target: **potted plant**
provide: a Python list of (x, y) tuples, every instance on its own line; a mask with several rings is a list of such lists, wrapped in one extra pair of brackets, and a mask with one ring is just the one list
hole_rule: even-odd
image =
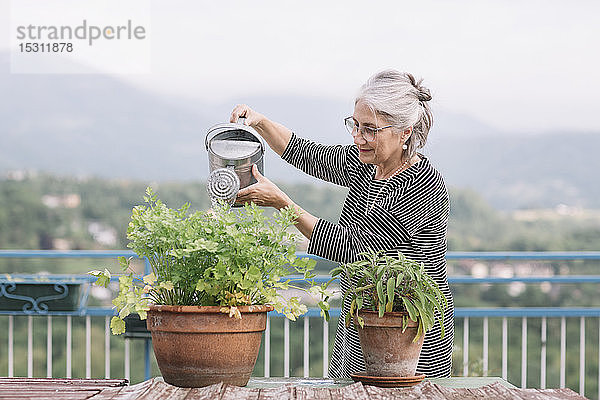
[[(308, 310), (297, 297), (286, 298), (279, 293), (279, 289), (297, 288), (321, 296), (320, 306), (324, 317), (328, 318), (328, 293), (325, 285), (319, 286), (314, 283), (312, 270), (315, 264), (313, 260), (296, 258), (294, 236), (287, 230), (298, 216), (292, 208), (283, 209), (269, 218), (265, 217), (262, 210), (252, 204), (235, 211), (223, 203), (211, 210), (188, 213), (189, 203), (178, 209), (168, 208), (149, 187), (144, 198), (146, 205), (137, 206), (133, 209), (127, 233), (130, 248), (140, 257), (147, 257), (153, 270), (146, 276), (137, 276), (131, 271), (130, 260), (119, 258), (125, 274), (119, 277), (119, 293), (113, 302), (119, 313), (110, 321), (113, 334), (123, 333), (125, 329), (123, 318), (134, 312), (147, 321), (158, 365), (166, 382), (180, 387), (198, 387), (220, 382), (243, 386), (247, 383), (257, 358), (262, 335), (266, 325), (266, 313), (274, 309), (293, 320)], [(97, 279), (96, 284), (106, 286), (110, 280), (110, 271), (90, 271)], [(297, 280), (309, 281), (309, 288), (297, 287), (292, 279), (280, 279), (292, 273), (301, 275)]]
[(345, 321), (347, 327), (353, 319), (357, 328), (365, 362), (367, 376), (380, 377), (413, 377), (415, 373), (425, 333), (439, 320), (444, 336), (443, 313), (447, 305), (447, 301), (437, 284), (425, 271), (424, 265), (408, 259), (398, 251), (397, 257), (388, 256), (381, 252), (360, 253), (361, 259), (355, 262), (344, 264), (331, 270), (332, 277), (344, 273), (350, 283), (350, 288), (343, 295), (344, 301), (347, 296), (351, 296), (351, 305)]

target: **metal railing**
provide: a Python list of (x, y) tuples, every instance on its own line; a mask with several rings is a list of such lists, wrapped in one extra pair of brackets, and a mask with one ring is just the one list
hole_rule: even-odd
[[(482, 321), (481, 372), (485, 377), (489, 372), (490, 340), (490, 324), (500, 322), (501, 372), (503, 378), (508, 380), (509, 337), (508, 320), (521, 319), (521, 372), (520, 387), (526, 387), (528, 376), (528, 347), (532, 326), (540, 320), (539, 340), (540, 344), (540, 388), (545, 388), (547, 383), (547, 345), (549, 321), (560, 320), (560, 356), (559, 387), (566, 387), (567, 333), (567, 320), (575, 318), (579, 320), (579, 393), (585, 395), (586, 367), (591, 368), (586, 359), (586, 326), (591, 325), (587, 321), (592, 318), (600, 320), (600, 307), (574, 307), (465, 308), (457, 307), (455, 311), (455, 326), (462, 329), (462, 339), (455, 337), (456, 347), (461, 347), (463, 375), (469, 376), (472, 358), (468, 351), (474, 349), (470, 329), (476, 319)], [(104, 317), (104, 374), (106, 378), (111, 377), (110, 318), (114, 313), (113, 309), (88, 307), (82, 301), (78, 309), (70, 312), (48, 312), (0, 311), (0, 315), (8, 313), (8, 376), (14, 376), (14, 321), (16, 316), (27, 316), (27, 375), (33, 377), (33, 318), (46, 318), (47, 334), (46, 376), (52, 377), (53, 338), (52, 334), (53, 316), (66, 316), (67, 322), (65, 343), (67, 360), (65, 376), (70, 377), (72, 373), (72, 318), (83, 318), (85, 322), (85, 377), (91, 377), (92, 318)], [(330, 340), (329, 324), (321, 320), (318, 309), (312, 309), (295, 323), (283, 318), (283, 377), (290, 377), (290, 324), (302, 324), (302, 373), (304, 377), (309, 377), (311, 336), (314, 340), (314, 326), (322, 326), (320, 342), (327, 351), (322, 352), (322, 376), (327, 376), (329, 360)], [(600, 260), (600, 252), (448, 252), (447, 260), (466, 259), (493, 260)], [(560, 276), (493, 278), (478, 278), (463, 276), (452, 276), (448, 279), (450, 284), (509, 284), (513, 282), (564, 284), (600, 284), (600, 276)], [(119, 256), (136, 256), (130, 251), (26, 251), (0, 250), (0, 258), (115, 258)], [(272, 312), (268, 319), (262, 351), (264, 377), (271, 377), (272, 324), (283, 316)], [(130, 344), (132, 339), (125, 339), (124, 352), (124, 374), (126, 379), (130, 379)], [(147, 380), (150, 376), (150, 364), (152, 357), (149, 340), (144, 340), (145, 364), (144, 375)], [(599, 329), (597, 369), (600, 382), (600, 327)], [(340, 309), (331, 309), (332, 319), (339, 317)], [(597, 395), (600, 399), (600, 384)], [(300, 252), (298, 256), (308, 256)], [(146, 261), (146, 271), (150, 267)]]

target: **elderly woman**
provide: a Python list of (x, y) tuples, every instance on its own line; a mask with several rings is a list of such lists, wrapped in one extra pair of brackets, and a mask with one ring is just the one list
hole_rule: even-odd
[[(236, 201), (240, 203), (252, 201), (258, 205), (271, 206), (277, 209), (292, 205), (301, 215), (295, 224), (300, 232), (310, 240), (307, 252), (337, 262), (345, 263), (357, 260), (358, 254), (368, 249), (381, 250), (392, 256), (401, 251), (406, 257), (425, 264), (427, 273), (436, 281), (448, 300), (449, 307), (444, 318), (445, 336), (441, 339), (439, 323), (427, 332), (416, 372), (431, 377), (450, 377), (453, 336), (453, 303), (447, 280), (445, 256), (449, 203), (447, 191), (441, 175), (417, 149), (424, 147), (432, 122), (432, 115), (428, 102), (431, 98), (429, 91), (410, 74), (388, 69), (371, 77), (362, 87), (356, 98), (353, 115), (344, 120), (347, 129), (353, 137), (354, 145), (321, 145), (299, 137), (287, 128), (266, 118), (245, 105), (236, 105), (231, 116), (232, 123), (242, 117), (262, 135), (272, 149), (286, 161), (308, 174), (332, 183), (348, 187), (349, 191), (337, 225), (312, 215), (299, 207), (283, 192), (254, 168), (253, 173), (258, 182), (240, 191)], [(330, 377), (339, 378), (364, 371), (364, 362), (357, 333), (354, 327), (345, 328), (344, 318), (350, 307), (349, 300), (343, 306), (336, 334), (329, 372)], [(348, 281), (342, 275), (341, 290), (348, 290)]]

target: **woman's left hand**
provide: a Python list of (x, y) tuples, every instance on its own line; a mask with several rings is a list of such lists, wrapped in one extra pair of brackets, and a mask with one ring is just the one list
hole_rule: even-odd
[(255, 163), (252, 167), (252, 174), (258, 182), (238, 191), (236, 200), (236, 204), (242, 204), (252, 202), (259, 206), (273, 207), (279, 209), (280, 209), (292, 203), (289, 197), (267, 178), (260, 174)]

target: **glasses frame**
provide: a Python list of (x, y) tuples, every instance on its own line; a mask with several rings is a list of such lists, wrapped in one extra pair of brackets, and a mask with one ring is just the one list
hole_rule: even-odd
[[(344, 124), (349, 133), (355, 138), (359, 133), (365, 141), (370, 142), (375, 141), (377, 133), (380, 131), (395, 126), (393, 125), (388, 125), (383, 127), (375, 128), (362, 126), (354, 121), (353, 115), (348, 117), (344, 118)], [(353, 127), (351, 130), (349, 125), (351, 123)], [(357, 134), (353, 134), (356, 129)]]

